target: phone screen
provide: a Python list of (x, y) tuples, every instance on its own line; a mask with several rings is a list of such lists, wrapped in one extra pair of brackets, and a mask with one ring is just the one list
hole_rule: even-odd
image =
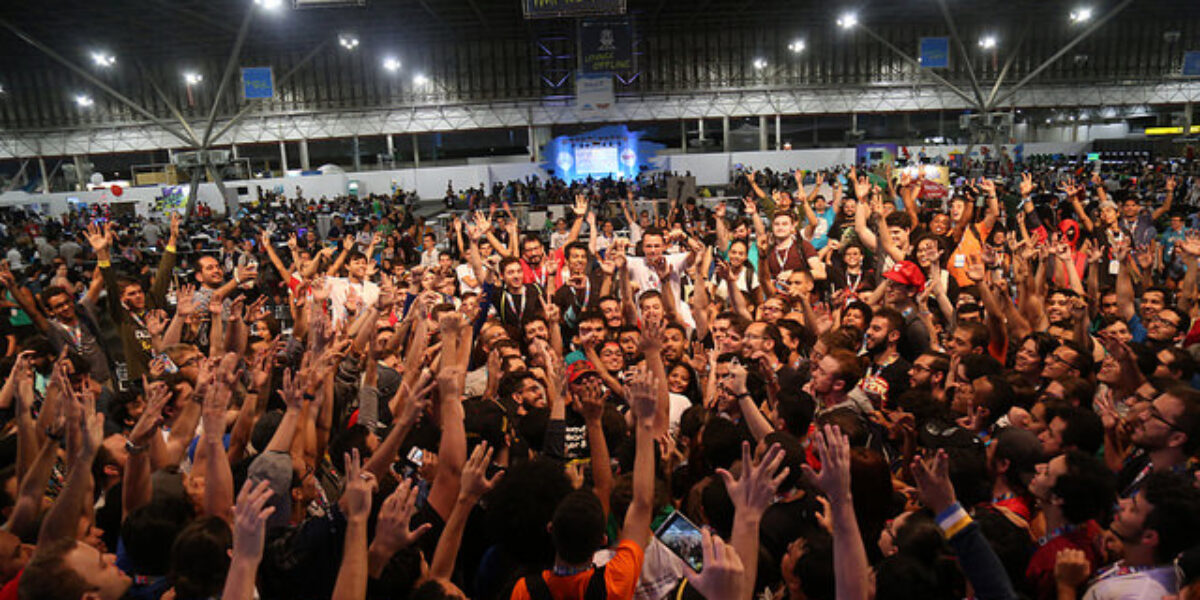
[(655, 536), (669, 549), (688, 564), (697, 573), (701, 572), (703, 567), (703, 551), (701, 530), (680, 512), (674, 512), (663, 522), (655, 532)]

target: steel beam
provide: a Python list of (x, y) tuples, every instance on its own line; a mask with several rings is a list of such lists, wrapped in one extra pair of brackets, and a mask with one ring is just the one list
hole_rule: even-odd
[(967, 93), (947, 80), (931, 70), (922, 68), (920, 61), (906, 53), (884, 38), (866, 26), (859, 24), (860, 28), (877, 41), (891, 50), (907, 62), (916, 67), (918, 75), (927, 75), (937, 81), (971, 105), (975, 102)]
[(966, 67), (971, 84), (981, 111), (985, 109), (985, 103), (980, 85), (973, 66), (973, 62), (966, 49), (958, 32), (954, 19), (953, 19), (945, 0), (936, 0), (951, 34), (951, 36), (959, 50)]
[(217, 113), (222, 97), (238, 61), (241, 48), (243, 44), (255, 11), (255, 5), (250, 3), (243, 19), (237, 37), (214, 97), (208, 116), (205, 134), (202, 140), (202, 148), (207, 149), (211, 140), (211, 136)]

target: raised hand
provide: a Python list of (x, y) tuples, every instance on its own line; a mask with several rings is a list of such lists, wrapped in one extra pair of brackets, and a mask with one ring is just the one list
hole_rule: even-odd
[(353, 448), (350, 453), (344, 454), (344, 462), (346, 470), (345, 488), (339, 501), (339, 506), (348, 520), (361, 519), (365, 520), (370, 512), (373, 493), (378, 487), (374, 474), (361, 468), (361, 457), (357, 448)]
[(574, 204), (572, 207), (574, 214), (578, 217), (582, 217), (586, 215), (588, 211), (588, 201), (585, 195), (580, 194), (576, 195)]
[(103, 229), (94, 223), (87, 226), (84, 236), (95, 253), (99, 253), (104, 250), (108, 249), (110, 240)]
[(275, 511), (275, 507), (266, 505), (272, 494), (269, 481), (264, 480), (258, 481), (247, 479), (238, 495), (233, 511), (233, 553), (235, 558), (241, 557), (256, 560), (261, 558), (265, 537), (265, 528), (267, 520)]
[(955, 492), (949, 476), (949, 458), (945, 450), (939, 449), (933, 458), (925, 460), (920, 457), (915, 458), (911, 465), (911, 471), (917, 484), (919, 495), (924, 505), (939, 514), (955, 502)]
[(606, 395), (601, 383), (593, 378), (584, 388), (580, 397), (580, 412), (587, 422), (599, 421), (603, 414), (605, 406), (604, 401)]
[(779, 487), (789, 474), (790, 469), (786, 467), (780, 470), (785, 454), (781, 446), (777, 444), (772, 445), (757, 463), (753, 462), (749, 442), (742, 442), (742, 467), (741, 476), (735, 479), (731, 473), (724, 469), (718, 469), (717, 474), (722, 478), (730, 498), (739, 514), (746, 511), (751, 514), (760, 516), (772, 503)]
[(1054, 568), (1054, 575), (1057, 584), (1060, 588), (1074, 590), (1086, 582), (1091, 575), (1092, 567), (1083, 550), (1070, 548), (1064, 548), (1057, 553)]
[(835, 425), (827, 425), (813, 436), (813, 446), (821, 465), (821, 471), (817, 474), (807, 463), (801, 467), (809, 480), (828, 496), (831, 502), (845, 502), (850, 500), (850, 445), (847, 437), (842, 434), (839, 427)]
[(656, 376), (648, 369), (643, 369), (640, 373), (634, 376), (627, 388), (628, 402), (633, 409), (634, 415), (645, 427), (653, 427), (658, 404), (659, 382)]
[(487, 470), (491, 462), (493, 451), (486, 442), (481, 442), (474, 450), (471, 455), (462, 467), (461, 484), (459, 496), (465, 498), (476, 501), (491, 490), (502, 476), (504, 472), (500, 471), (487, 478)]
[(664, 338), (665, 327), (664, 318), (657, 320), (647, 320), (644, 324), (642, 334), (640, 337), (640, 347), (644, 354), (661, 352)]
[(383, 503), (378, 514), (375, 536), (370, 546), (386, 552), (390, 555), (413, 544), (433, 526), (426, 522), (415, 529), (409, 527), (416, 508), (416, 502), (419, 496), (419, 487), (414, 485), (412, 480), (404, 479)]
[(149, 383), (147, 379), (143, 376), (143, 384), (145, 407), (129, 436), (130, 441), (136, 446), (143, 446), (149, 443), (154, 435), (158, 432), (164, 420), (163, 411), (167, 403), (171, 398), (171, 393), (167, 385), (163, 382)]
[(987, 197), (995, 197), (996, 195), (995, 182), (986, 178), (980, 178), (978, 185), (979, 189), (985, 193)]
[(746, 582), (744, 566), (733, 546), (724, 542), (720, 537), (711, 533), (705, 528), (702, 532), (702, 572), (686, 575), (689, 582), (707, 599), (732, 599), (741, 597), (745, 586), (754, 582)]

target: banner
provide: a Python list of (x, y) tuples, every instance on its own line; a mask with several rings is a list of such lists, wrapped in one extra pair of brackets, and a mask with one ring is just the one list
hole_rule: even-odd
[(1194, 77), (1200, 77), (1200, 51), (1189, 51), (1184, 54), (1183, 66), (1181, 75), (1185, 76)]
[(919, 47), (918, 60), (923, 68), (949, 68), (950, 64), (950, 53), (949, 38), (943, 37), (925, 37), (920, 39)]
[(522, 0), (526, 19), (545, 18), (568, 17), (608, 14), (624, 14), (626, 9), (626, 0)]
[(615, 101), (613, 77), (607, 74), (581, 74), (577, 76), (576, 110), (582, 116), (599, 116), (607, 114), (611, 109)]
[(587, 20), (580, 23), (579, 36), (580, 69), (586, 73), (631, 71), (636, 68), (634, 62), (632, 26), (627, 19), (618, 20)]
[(241, 69), (243, 88), (243, 97), (248, 100), (255, 99), (270, 99), (274, 97), (274, 83), (272, 67), (249, 67)]

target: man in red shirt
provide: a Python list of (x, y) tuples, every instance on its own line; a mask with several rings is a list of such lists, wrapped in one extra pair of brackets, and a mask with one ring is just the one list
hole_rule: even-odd
[(1100, 552), (1101, 529), (1096, 520), (1102, 518), (1115, 499), (1115, 478), (1099, 459), (1077, 450), (1055, 456), (1046, 463), (1040, 464), (1029, 488), (1045, 518), (1045, 534), (1037, 541), (1038, 547), (1026, 569), (1026, 576), (1040, 600), (1053, 600), (1057, 594), (1054, 570), (1056, 558), (1060, 550), (1073, 549), (1083, 551), (1092, 572), (1103, 563), (1103, 556)]

